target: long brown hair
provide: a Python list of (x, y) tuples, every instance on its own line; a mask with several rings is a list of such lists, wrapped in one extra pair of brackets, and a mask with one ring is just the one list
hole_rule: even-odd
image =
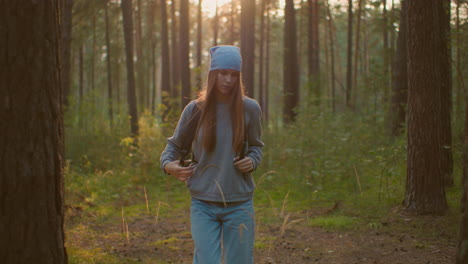
[[(201, 91), (197, 100), (197, 104), (202, 111), (200, 123), (199, 127), (203, 129), (202, 144), (208, 152), (213, 152), (215, 148), (216, 142), (216, 92), (217, 78), (219, 70), (209, 71), (207, 83), (204, 89)], [(232, 127), (232, 145), (235, 152), (241, 152), (244, 139), (244, 107), (243, 103), (244, 89), (242, 82), (242, 76), (240, 72), (238, 79), (230, 95), (229, 107)]]

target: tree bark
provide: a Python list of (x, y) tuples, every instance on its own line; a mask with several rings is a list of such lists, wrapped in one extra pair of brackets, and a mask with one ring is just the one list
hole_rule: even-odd
[(388, 102), (388, 97), (389, 91), (388, 93), (389, 75), (389, 54), (388, 33), (388, 19), (387, 10), (386, 3), (387, 5), (387, 0), (382, 0), (383, 7), (382, 22), (383, 45), (383, 63), (384, 91), (384, 104), (385, 106)]
[(326, 4), (328, 16), (329, 17), (328, 22), (328, 31), (330, 53), (330, 68), (331, 66), (330, 72), (331, 76), (330, 80), (331, 88), (331, 97), (332, 111), (333, 115), (336, 111), (336, 107), (335, 82), (335, 65), (334, 48), (333, 27), (333, 19), (328, 0), (326, 0)]
[(267, 123), (269, 119), (269, 102), (270, 72), (270, 49), (271, 41), (270, 43), (271, 35), (271, 24), (270, 11), (269, 13), (271, 1), (270, 0), (266, 0), (268, 1), (266, 5), (266, 29), (265, 58), (265, 92), (264, 105), (262, 109), (263, 113), (263, 118)]
[(308, 71), (309, 83), (312, 87), (313, 93), (316, 98), (316, 103), (319, 104), (320, 102), (320, 79), (319, 81), (320, 73), (319, 40), (319, 4), (318, 0), (308, 0), (308, 58)]
[(259, 100), (262, 110), (265, 106), (265, 93), (266, 91), (264, 83), (264, 57), (265, 35), (265, 18), (266, 0), (260, 0), (260, 10), (259, 14), (260, 18), (260, 32), (259, 55), (259, 61), (258, 84)]
[(438, 73), (441, 79), (440, 93), (441, 103), (441, 115), (440, 120), (442, 121), (443, 125), (440, 132), (442, 146), (441, 147), (443, 153), (442, 164), (442, 170), (444, 174), (445, 182), (445, 186), (453, 186), (454, 182), (453, 175), (452, 139), (451, 119), (452, 107), (452, 70), (450, 29), (450, 16), (451, 0), (442, 0), (443, 10), (439, 12), (440, 22), (438, 25), (440, 28), (439, 46), (441, 50), (435, 53), (435, 54), (439, 56), (439, 63), (437, 63), (438, 69), (439, 67)]
[(144, 57), (145, 55), (143, 49), (144, 43), (142, 33), (141, 4), (141, 0), (136, 0), (137, 4), (135, 12), (136, 17), (135, 34), (135, 41), (136, 59), (136, 77), (135, 82), (137, 90), (137, 101), (141, 113), (146, 107), (145, 101), (145, 97), (146, 81), (145, 83), (146, 76), (144, 64)]
[(353, 87), (352, 86), (352, 74), (353, 70), (352, 65), (352, 52), (353, 28), (353, 9), (352, 0), (348, 0), (348, 27), (347, 48), (347, 63), (346, 84), (346, 106), (350, 108), (352, 108), (351, 101), (351, 95)]
[(284, 96), (283, 115), (285, 123), (290, 123), (295, 121), (297, 113), (296, 114), (296, 109), (299, 99), (299, 79), (297, 57), (297, 42), (296, 29), (294, 0), (286, 0), (285, 11), (284, 41), (284, 50), (283, 83)]
[(165, 107), (167, 111), (163, 111), (163, 120), (165, 117), (165, 115), (168, 111), (170, 107), (170, 103), (169, 103), (171, 88), (170, 78), (171, 72), (170, 73), (171, 68), (171, 64), (169, 56), (170, 53), (169, 48), (168, 26), (167, 19), (167, 13), (166, 0), (160, 0), (161, 2), (161, 46), (161, 57), (162, 61), (161, 70), (161, 77), (162, 102)]
[(108, 111), (110, 126), (112, 129), (113, 125), (113, 117), (112, 96), (112, 79), (111, 58), (111, 53), (110, 38), (109, 25), (108, 6), (109, 2), (110, 1), (106, 0), (105, 5), (105, 29), (106, 47), (107, 57), (106, 55), (107, 69), (107, 75), (108, 97)]
[(2, 101), (0, 105), (0, 144), (2, 151), (0, 158), (0, 262), (20, 264), (59, 264), (68, 263), (66, 250), (64, 244), (64, 214), (63, 183), (64, 149), (61, 62), (61, 47), (62, 37), (60, 33), (60, 15), (61, 1), (44, 0), (42, 1), (1, 1), (0, 6), (0, 38), (4, 44), (0, 57), (3, 66), (0, 72), (0, 97)]
[(171, 63), (172, 69), (171, 74), (171, 95), (174, 99), (178, 95), (178, 91), (180, 83), (180, 59), (179, 55), (180, 51), (179, 47), (178, 34), (179, 33), (178, 28), (176, 13), (176, 0), (171, 0), (171, 41), (172, 53), (171, 59), (172, 65)]
[(84, 44), (81, 44), (79, 48), (79, 62), (78, 60), (79, 66), (79, 108), (81, 109), (82, 104), (84, 99)]
[[(461, 212), (461, 216), (459, 234), (459, 239), (457, 247), (456, 264), (464, 264), (468, 263), (468, 211), (467, 207), (468, 203), (468, 107), (465, 107), (465, 111), (463, 146), (463, 164), (462, 187)], [(468, 105), (468, 95), (465, 95), (464, 99), (465, 105)], [(460, 2), (462, 0), (457, 0), (457, 9), (459, 8)], [(457, 28), (459, 26), (457, 23)], [(459, 31), (456, 32), (459, 33)]]
[(122, 0), (121, 5), (123, 17), (123, 27), (125, 43), (126, 62), (127, 72), (127, 95), (128, 109), (130, 118), (130, 122), (131, 132), (132, 136), (137, 136), (139, 128), (138, 125), (138, 115), (136, 103), (135, 80), (134, 72), (133, 49), (133, 15), (132, 0)]
[(218, 40), (219, 22), (218, 7), (218, 3), (216, 0), (215, 15), (212, 23), (213, 29), (213, 46), (217, 46), (218, 44)]
[(241, 52), (243, 61), (242, 64), (242, 69), (243, 83), (245, 84), (247, 95), (253, 98), (254, 96), (254, 76), (255, 72), (254, 68), (255, 62), (255, 0), (241, 0)]
[(68, 97), (70, 92), (71, 82), (71, 51), (72, 29), (72, 18), (73, 0), (63, 0), (62, 25), (61, 31), (62, 33), (62, 63), (63, 101), (65, 106), (68, 106)]
[(157, 7), (157, 0), (150, 0), (147, 4), (147, 32), (146, 37), (150, 55), (150, 59), (147, 63), (149, 69), (148, 73), (147, 84), (148, 87), (145, 88), (145, 92), (146, 104), (151, 111), (153, 115), (155, 114), (156, 94), (156, 84), (157, 80), (156, 73), (156, 52), (157, 40), (155, 36), (155, 31), (154, 27), (155, 23), (155, 15)]
[[(438, 64), (448, 59), (446, 26), (442, 22), (440, 12), (445, 12), (444, 3), (440, 1), (412, 0), (407, 3), (408, 37), (408, 141), (406, 193), (404, 202), (404, 206), (410, 211), (420, 214), (443, 214), (447, 208), (447, 204), (444, 187), (445, 173), (443, 163), (443, 143), (439, 134), (443, 130), (442, 115), (441, 87), (446, 87), (445, 79), (441, 77)], [(433, 55), (440, 52), (439, 56)]]
[(196, 57), (197, 55), (196, 64), (197, 68), (196, 75), (196, 86), (199, 91), (203, 90), (202, 89), (201, 73), (202, 61), (202, 34), (203, 30), (202, 26), (202, 0), (199, 0), (198, 4), (197, 23), (197, 52)]
[(356, 31), (355, 48), (354, 56), (353, 77), (352, 87), (354, 87), (354, 91), (352, 95), (352, 105), (356, 107), (358, 90), (357, 82), (359, 54), (360, 48), (360, 33), (361, 19), (361, 15), (363, 0), (359, 0), (358, 4), (357, 19)]
[(392, 73), (392, 93), (389, 111), (390, 132), (392, 136), (396, 137), (403, 133), (406, 116), (407, 95), (408, 91), (407, 58), (407, 19), (406, 14), (408, 0), (404, 0), (401, 2), (400, 21), (399, 31), (397, 39), (397, 48), (394, 59), (394, 65)]
[(181, 108), (184, 109), (186, 105), (190, 102), (191, 98), (190, 58), (189, 55), (189, 4), (188, 0), (181, 0), (180, 3), (180, 53), (181, 81), (182, 86), (181, 99)]

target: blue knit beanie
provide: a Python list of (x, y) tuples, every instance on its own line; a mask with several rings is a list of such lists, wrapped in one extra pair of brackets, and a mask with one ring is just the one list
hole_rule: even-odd
[(225, 69), (229, 69), (234, 70), (241, 71), (242, 64), (242, 60), (239, 48), (234, 46), (224, 45), (216, 46), (210, 48), (211, 61), (210, 71), (214, 70)]

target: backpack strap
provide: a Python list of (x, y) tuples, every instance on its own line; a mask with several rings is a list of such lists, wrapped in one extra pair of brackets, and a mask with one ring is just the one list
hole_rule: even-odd
[(191, 153), (191, 149), (192, 143), (197, 132), (197, 130), (201, 117), (201, 112), (200, 108), (196, 105), (196, 109), (195, 109), (193, 114), (187, 125), (185, 132), (182, 138), (181, 153), (181, 157), (179, 161), (179, 164), (183, 165), (185, 161), (189, 156)]

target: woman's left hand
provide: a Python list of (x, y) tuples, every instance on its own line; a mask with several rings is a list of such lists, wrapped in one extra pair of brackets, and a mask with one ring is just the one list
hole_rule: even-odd
[(242, 159), (239, 160), (237, 156), (234, 163), (234, 165), (235, 167), (242, 172), (247, 173), (245, 172), (250, 172), (254, 169), (253, 165), (253, 161), (250, 158), (246, 157)]

